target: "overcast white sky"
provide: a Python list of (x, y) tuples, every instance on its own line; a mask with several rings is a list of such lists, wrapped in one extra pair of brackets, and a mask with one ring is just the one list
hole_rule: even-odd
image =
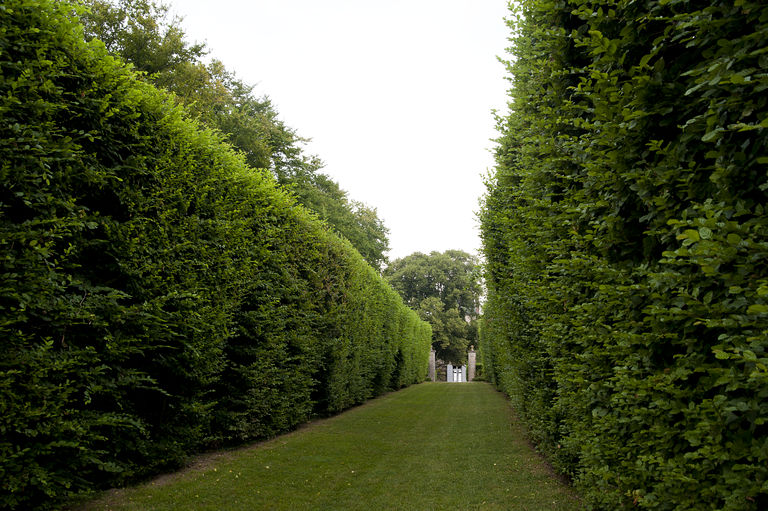
[(505, 0), (168, 0), (174, 13), (184, 17), (183, 26), (190, 41), (206, 41), (212, 55), (247, 83), (256, 84), (255, 94), (270, 96), (284, 123), (311, 140), (306, 152), (318, 155), (326, 164), (324, 171), (354, 198), (376, 208), (390, 231), (391, 260), (418, 251), (460, 249), (476, 253), (480, 245), (475, 212), (484, 189), (481, 178), (493, 165), (491, 139), (496, 137), (491, 109), (505, 111), (507, 85), (504, 67), (495, 57), (505, 55), (508, 32), (503, 19), (508, 14)]

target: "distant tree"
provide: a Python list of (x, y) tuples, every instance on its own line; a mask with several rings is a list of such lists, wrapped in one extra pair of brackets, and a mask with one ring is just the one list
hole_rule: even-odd
[(415, 307), (425, 298), (436, 296), (447, 306), (457, 308), (465, 317), (476, 318), (479, 305), (481, 290), (479, 263), (476, 257), (459, 250), (449, 250), (443, 253), (433, 251), (428, 255), (418, 252), (391, 262), (384, 273), (392, 285), (403, 297), (410, 306)]
[(360, 202), (348, 199), (347, 192), (341, 189), (338, 184), (320, 171), (299, 176), (294, 176), (292, 180), (286, 180), (285, 184), (294, 192), (302, 203), (320, 216), (351, 242), (369, 264), (380, 271), (383, 263), (387, 262), (386, 253), (388, 249), (388, 230), (378, 216), (376, 210)]
[(462, 363), (466, 358), (466, 352), (470, 342), (470, 337), (473, 330), (470, 325), (459, 313), (458, 308), (447, 309), (439, 298), (432, 296), (421, 301), (417, 311), (420, 317), (431, 324), (433, 333), (432, 341), (438, 358), (447, 362)]
[(383, 265), (388, 261), (386, 253), (389, 249), (389, 230), (378, 215), (376, 208), (372, 208), (361, 202), (352, 200), (351, 202), (355, 225), (355, 231), (347, 236), (365, 259), (374, 267), (381, 270)]
[(433, 251), (428, 255), (418, 252), (391, 262), (383, 274), (390, 284), (400, 293), (407, 305), (417, 311), (421, 317), (433, 326), (433, 346), (437, 353), (437, 357), (445, 361), (460, 363), (465, 360), (467, 347), (471, 344), (476, 344), (477, 334), (477, 323), (482, 288), (477, 258), (463, 251), (457, 250), (450, 250), (443, 253)]
[(83, 0), (89, 10), (81, 17), (87, 38), (96, 38), (104, 42), (108, 50), (134, 65), (139, 70), (144, 71), (154, 84), (172, 91), (203, 124), (219, 130), (227, 136), (229, 142), (244, 154), (249, 165), (255, 168), (269, 168), (282, 184), (313, 173), (323, 166), (317, 158), (303, 155), (301, 144), (307, 142), (281, 122), (269, 98), (254, 96), (252, 86), (241, 81), (217, 59), (206, 64), (201, 60), (208, 52), (203, 43), (190, 44), (186, 41), (179, 17), (169, 17), (167, 5), (149, 0)]
[(242, 153), (251, 167), (269, 169), (280, 184), (291, 190), (302, 204), (328, 223), (335, 231), (348, 239), (370, 265), (380, 271), (389, 248), (388, 231), (374, 209), (348, 198), (346, 192), (328, 176), (320, 172), (324, 163), (315, 156), (305, 154), (302, 147), (307, 141), (278, 119), (278, 114), (268, 97), (258, 97), (253, 94), (253, 87), (240, 80), (219, 61), (215, 60), (206, 63), (201, 60), (207, 53), (206, 45), (199, 43), (191, 44), (186, 41), (179, 17), (169, 15), (169, 6), (151, 0), (82, 0), (89, 10), (81, 16), (87, 39), (97, 38), (104, 42), (108, 50), (134, 65), (139, 70), (145, 72), (148, 80), (172, 92), (200, 122), (223, 133), (231, 144)]
[(114, 3), (107, 0), (82, 0), (88, 10), (81, 17), (87, 39), (95, 38), (101, 40), (110, 52), (119, 55), (125, 60), (133, 64), (136, 69), (150, 75), (165, 74), (190, 62), (196, 62), (207, 53), (204, 43), (189, 44), (185, 39), (185, 35), (180, 25), (181, 18), (169, 16), (169, 9), (167, 5), (149, 0), (118, 0)]

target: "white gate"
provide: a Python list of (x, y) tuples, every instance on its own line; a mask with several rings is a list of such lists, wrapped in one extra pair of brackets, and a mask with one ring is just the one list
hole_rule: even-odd
[(448, 364), (446, 368), (446, 382), (466, 382), (466, 366), (458, 366), (454, 367), (452, 364)]

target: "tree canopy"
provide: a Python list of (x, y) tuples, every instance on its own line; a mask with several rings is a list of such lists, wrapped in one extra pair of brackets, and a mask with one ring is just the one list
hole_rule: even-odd
[(383, 274), (393, 288), (400, 293), (407, 305), (416, 310), (422, 318), (430, 323), (433, 329), (433, 345), (440, 359), (457, 363), (465, 361), (468, 345), (476, 343), (477, 336), (476, 321), (479, 315), (480, 299), (482, 289), (478, 259), (462, 250), (449, 250), (442, 253), (432, 251), (429, 255), (418, 252), (391, 262)]

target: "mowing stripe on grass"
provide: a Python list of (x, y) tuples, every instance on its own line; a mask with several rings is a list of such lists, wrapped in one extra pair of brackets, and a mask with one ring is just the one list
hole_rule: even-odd
[(207, 457), (192, 468), (138, 487), (111, 492), (85, 506), (82, 510), (315, 510), (432, 510), (455, 509), (522, 510), (572, 510), (580, 507), (579, 501), (569, 488), (555, 477), (526, 442), (505, 398), (486, 383), (424, 383), (377, 399), (335, 417), (317, 422), (300, 430), (251, 447)]

